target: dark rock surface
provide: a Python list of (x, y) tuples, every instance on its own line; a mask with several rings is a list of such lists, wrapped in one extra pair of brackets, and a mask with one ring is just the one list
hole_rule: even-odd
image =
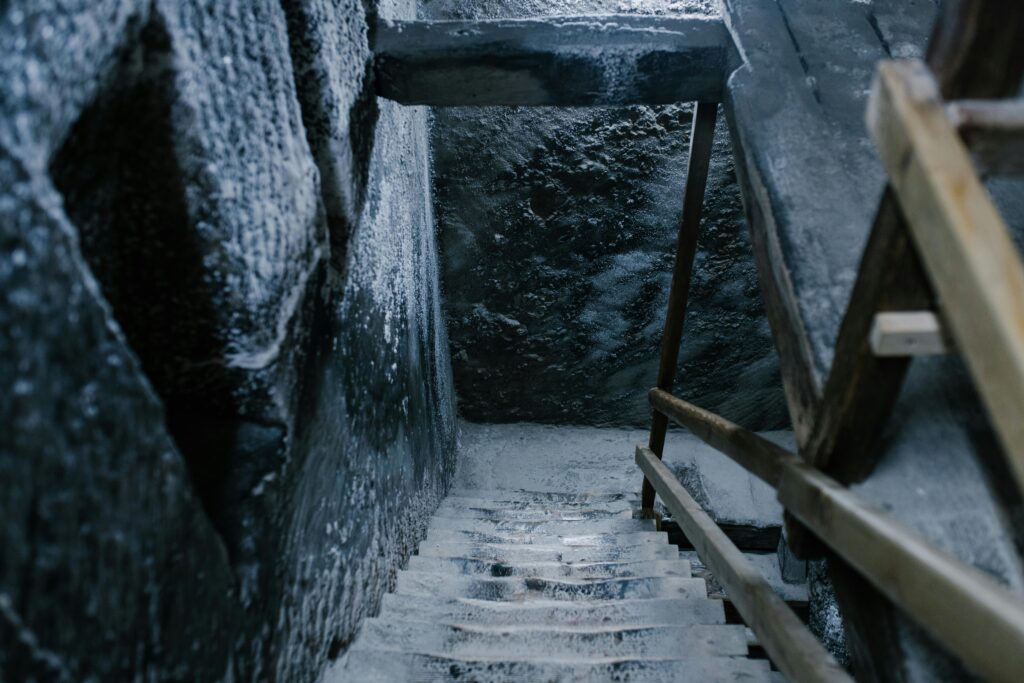
[[(690, 105), (610, 109), (466, 108), (435, 110), (432, 132), (435, 168), (434, 187), (444, 264), (444, 284), (460, 413), (475, 422), (526, 421), (604, 425), (646, 425), (650, 419), (645, 393), (655, 380), (682, 198), (691, 113)], [(775, 355), (761, 302), (724, 123), (719, 124), (678, 378), (681, 395), (756, 430), (784, 428), (788, 423)], [(612, 12), (678, 13), (710, 10), (708, 2), (655, 2), (638, 9), (630, 3), (600, 1), (539, 3), (517, 0), (485, 3), (427, 0), (420, 16), (435, 19), (488, 18)]]
[(367, 15), (413, 17), (411, 2), (229, 0), (224, 2), (103, 0), (92, 2), (8, 2), (0, 11), (0, 456), (0, 680), (313, 680), (346, 646), (363, 616), (373, 611), (450, 479), (453, 466), (454, 413), (447, 344), (440, 314), (438, 271), (429, 193), (426, 112), (377, 102), (366, 93)]

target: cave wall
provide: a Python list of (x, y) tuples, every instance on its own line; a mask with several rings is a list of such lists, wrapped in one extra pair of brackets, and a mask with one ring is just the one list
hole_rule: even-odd
[[(443, 277), (460, 413), (472, 421), (572, 423), (605, 426), (647, 426), (651, 417), (645, 394), (655, 382), (682, 201), (692, 106), (566, 109), (544, 108), (459, 108), (436, 110), (432, 128), (435, 198), (444, 265)], [(762, 303), (723, 117), (719, 118), (677, 381), (679, 395), (755, 430), (781, 429), (789, 426), (777, 361)], [(424, 19), (466, 19), (608, 13), (680, 14), (713, 12), (714, 3), (706, 0), (659, 0), (641, 3), (616, 0), (489, 0), (426, 0), (420, 4)]]
[(0, 7), (0, 482), (0, 680), (312, 680), (345, 649), (361, 619), (373, 611), (450, 480), (454, 464), (454, 406), (430, 197), (427, 111), (377, 102), (367, 77), (367, 34), (374, 15), (412, 18), (416, 6), (407, 0), (125, 0), (15, 0)]

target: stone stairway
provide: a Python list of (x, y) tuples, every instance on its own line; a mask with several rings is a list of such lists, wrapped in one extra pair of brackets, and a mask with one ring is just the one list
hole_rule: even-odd
[(725, 624), (722, 603), (708, 598), (704, 580), (691, 577), (689, 564), (649, 520), (632, 519), (635, 501), (625, 495), (541, 493), (459, 489), (441, 504), (416, 555), (398, 576), (396, 590), (385, 597), (380, 617), (368, 619), (340, 665), (336, 680), (367, 681), (634, 681), (770, 681), (768, 663), (747, 658), (745, 627)]

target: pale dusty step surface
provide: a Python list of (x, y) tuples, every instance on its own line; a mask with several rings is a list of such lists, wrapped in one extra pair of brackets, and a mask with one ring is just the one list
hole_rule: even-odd
[(712, 682), (767, 683), (771, 681), (767, 662), (733, 657), (701, 657), (670, 659), (614, 659), (596, 660), (591, 658), (548, 662), (509, 659), (502, 661), (472, 660), (449, 657), (439, 654), (400, 653), (368, 650), (355, 653), (345, 661), (343, 672), (331, 679), (331, 683), (350, 680), (372, 683), (459, 681), (478, 683), (546, 683), (550, 682), (595, 683), (621, 682), (638, 683), (707, 683)]
[(463, 598), (453, 599), (389, 594), (384, 597), (381, 614), (396, 620), (426, 621), (442, 625), (525, 626), (541, 627), (555, 624), (561, 628), (575, 628), (586, 629), (611, 625), (626, 627), (665, 625), (683, 626), (697, 624), (725, 624), (725, 619), (722, 601), (707, 599), (645, 599), (582, 603), (578, 602), (535, 600), (517, 603), (475, 600)]
[(468, 557), (507, 562), (536, 562), (547, 561), (566, 562), (639, 561), (645, 559), (678, 559), (678, 547), (667, 544), (653, 544), (606, 546), (522, 545), (513, 543), (493, 544), (470, 542), (441, 542), (435, 543), (424, 541), (419, 547), (419, 556)]
[(539, 662), (589, 657), (605, 659), (623, 657), (661, 659), (667, 651), (678, 657), (712, 656), (719, 655), (746, 656), (747, 640), (743, 625), (646, 626), (626, 627), (611, 626), (565, 629), (554, 626), (500, 626), (440, 625), (435, 623), (375, 618), (367, 621), (354, 650), (392, 650), (400, 652), (431, 653), (443, 652), (449, 657), (501, 661), (512, 653)]
[(520, 602), (532, 599), (583, 601), (661, 598), (707, 598), (704, 579), (669, 577), (620, 578), (595, 580), (575, 580), (532, 577), (471, 577), (404, 571), (399, 573), (396, 591), (398, 595), (428, 595), (448, 597), (466, 597), (480, 600), (511, 601)]
[(530, 562), (508, 563), (461, 557), (433, 557), (415, 556), (410, 559), (409, 570), (451, 575), (504, 577), (510, 576), (581, 579), (623, 578), (627, 577), (672, 576), (688, 577), (692, 575), (690, 562), (683, 560), (660, 560), (609, 562)]
[(748, 638), (743, 626), (726, 625), (722, 602), (708, 598), (705, 580), (692, 576), (691, 565), (651, 522), (631, 518), (636, 496), (607, 492), (575, 492), (471, 489), (457, 489), (440, 507), (416, 556), (398, 573), (395, 590), (385, 597), (380, 615), (365, 622), (355, 642), (334, 665), (324, 681), (458, 681), (462, 682), (629, 681), (636, 683), (740, 681), (769, 683), (768, 663), (747, 658)]

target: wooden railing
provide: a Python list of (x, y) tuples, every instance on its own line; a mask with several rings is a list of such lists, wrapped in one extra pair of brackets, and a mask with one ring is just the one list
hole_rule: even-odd
[(847, 675), (661, 461), (669, 420), (687, 429), (776, 489), (799, 544), (822, 543), (973, 671), (989, 680), (1015, 682), (1024, 678), (1024, 601), (989, 575), (945, 552), (826, 473), (848, 482), (868, 476), (878, 458), (877, 444), (865, 435), (879, 433), (890, 413), (912, 355), (956, 351), (963, 354), (1019, 487), (1024, 490), (1024, 268), (1003, 221), (981, 183), (967, 143), (986, 172), (1020, 172), (1024, 164), (1024, 108), (1020, 101), (962, 101), (947, 105), (941, 97), (1000, 97), (1016, 92), (1024, 67), (1017, 41), (1024, 26), (1024, 10), (1001, 16), (983, 12), (984, 2), (951, 2), (933, 36), (929, 65), (916, 60), (880, 63), (868, 110), (868, 125), (890, 178), (861, 265), (822, 400), (812, 416), (802, 416), (811, 427), (800, 456), (716, 415), (672, 395), (714, 126), (715, 104), (698, 104), (695, 113), (685, 198), (657, 386), (648, 394), (654, 413), (649, 445), (636, 448), (636, 461), (644, 473), (642, 512), (652, 517), (658, 494), (780, 670), (793, 681), (848, 681)]

